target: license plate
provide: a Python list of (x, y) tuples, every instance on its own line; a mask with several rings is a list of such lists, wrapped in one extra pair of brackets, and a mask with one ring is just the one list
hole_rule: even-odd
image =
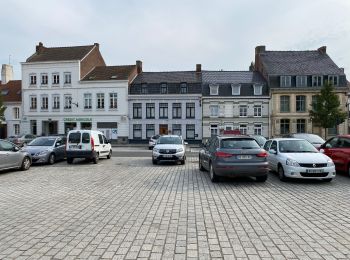
[(70, 145), (70, 147), (69, 145), (70, 149), (79, 149), (80, 148), (79, 145)]
[(171, 155), (163, 155), (163, 157), (167, 158), (171, 158), (173, 156)]
[(306, 172), (309, 173), (322, 173), (325, 171), (322, 169), (307, 169)]
[(252, 159), (252, 156), (250, 155), (238, 155), (237, 158), (240, 159)]

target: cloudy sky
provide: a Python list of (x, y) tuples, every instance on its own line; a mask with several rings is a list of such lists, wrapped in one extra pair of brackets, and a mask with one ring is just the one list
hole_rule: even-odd
[(8, 63), (10, 54), (16, 80), (21, 78), (19, 65), (35, 51), (35, 45), (41, 40), (46, 47), (85, 45), (100, 43), (100, 49), (105, 60), (108, 65), (134, 64), (137, 59), (143, 60), (144, 71), (195, 70), (195, 63), (201, 63), (204, 70), (247, 70), (250, 63), (254, 58), (254, 48), (258, 45), (266, 45), (267, 50), (311, 50), (326, 45), (328, 53), (338, 66), (345, 68), (345, 73), (350, 74), (350, 0), (344, 0), (228, 0), (110, 0), (101, 1), (79, 0), (32, 0), (0, 0), (0, 22), (1, 26), (0, 63)]

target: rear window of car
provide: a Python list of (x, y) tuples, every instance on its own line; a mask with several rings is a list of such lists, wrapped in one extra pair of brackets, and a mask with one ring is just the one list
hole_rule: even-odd
[(90, 137), (89, 133), (83, 133), (82, 136), (82, 143), (90, 143)]
[(257, 143), (255, 139), (247, 138), (228, 138), (226, 139), (222, 139), (221, 142), (220, 148), (227, 149), (256, 149), (260, 148), (259, 144)]
[(69, 137), (68, 138), (68, 142), (71, 143), (80, 143), (81, 134), (79, 133), (70, 133)]

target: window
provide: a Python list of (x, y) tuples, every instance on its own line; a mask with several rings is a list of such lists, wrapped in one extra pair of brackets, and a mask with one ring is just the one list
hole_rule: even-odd
[(35, 120), (30, 120), (30, 124), (31, 134), (33, 135), (37, 135), (37, 121)]
[(155, 125), (153, 124), (146, 124), (146, 138), (148, 139), (155, 135)]
[(218, 135), (218, 125), (211, 125), (210, 127), (211, 135), (212, 137)]
[(306, 110), (306, 96), (298, 96), (300, 95), (296, 96), (296, 112), (305, 112)]
[(334, 75), (329, 75), (328, 78), (328, 82), (332, 84), (334, 86), (338, 86), (338, 76)]
[(195, 125), (193, 124), (190, 124), (186, 125), (186, 139), (195, 139)]
[(218, 105), (210, 105), (210, 116), (214, 117), (218, 117), (218, 112), (219, 108)]
[(297, 133), (305, 133), (306, 131), (306, 120), (304, 119), (297, 119)]
[(41, 85), (47, 85), (48, 83), (48, 74), (44, 73), (46, 74), (42, 73), (44, 74), (41, 74)]
[(18, 107), (14, 107), (13, 110), (14, 119), (19, 119), (20, 115), (19, 112), (20, 114), (20, 109)]
[(195, 118), (195, 103), (186, 103), (186, 118)]
[(328, 135), (337, 135), (338, 134), (338, 130), (337, 126), (333, 126), (335, 127), (329, 128), (327, 130)]
[(84, 96), (84, 109), (91, 109), (92, 107), (92, 94), (90, 93), (85, 93)]
[(155, 104), (153, 103), (146, 103), (146, 118), (149, 119), (155, 118)]
[(72, 107), (72, 99), (71, 95), (64, 95), (64, 103), (65, 101), (64, 105), (64, 109), (71, 109)]
[(44, 96), (42, 96), (41, 99), (41, 109), (43, 110), (47, 110), (48, 108), (48, 96), (46, 95)]
[(14, 124), (14, 127), (15, 135), (19, 135), (20, 133), (20, 125), (18, 124)]
[(239, 130), (242, 135), (246, 135), (247, 133), (247, 124), (240, 124), (239, 126)]
[(307, 76), (296, 76), (296, 86), (299, 87), (306, 87), (307, 85)]
[(64, 84), (66, 85), (71, 84), (71, 73), (67, 72), (65, 73), (64, 74)]
[(37, 78), (35, 74), (31, 74), (30, 77), (30, 85), (36, 85), (37, 83)]
[(232, 89), (232, 95), (240, 95), (240, 90), (241, 86), (239, 85), (231, 85)]
[(30, 96), (30, 110), (36, 110), (37, 108), (37, 97), (35, 96)]
[(247, 106), (245, 105), (240, 105), (239, 108), (239, 117), (247, 117)]
[(98, 93), (96, 94), (97, 104), (97, 109), (104, 109), (105, 107), (105, 102), (104, 93)]
[(291, 87), (291, 76), (281, 76), (280, 79), (280, 86), (283, 87)]
[(182, 118), (181, 103), (173, 103), (172, 108), (173, 106), (173, 118), (176, 119), (180, 119)]
[(262, 135), (262, 125), (260, 124), (254, 124), (254, 135)]
[(167, 88), (167, 84), (166, 83), (162, 83), (160, 87), (160, 93), (163, 94), (167, 94), (168, 90)]
[(254, 95), (262, 95), (262, 85), (254, 85)]
[(312, 104), (311, 105), (313, 110), (317, 109), (316, 108), (317, 100), (317, 95), (313, 95), (312, 98)]
[(54, 95), (53, 98), (53, 109), (57, 109), (56, 110), (60, 109), (60, 96), (56, 95)]
[(262, 106), (260, 105), (254, 105), (254, 117), (261, 117), (262, 115)]
[(187, 84), (185, 83), (181, 83), (180, 86), (180, 92), (181, 94), (185, 94), (188, 93)]
[(312, 86), (322, 86), (323, 84), (323, 78), (322, 76), (314, 75), (316, 76), (312, 76)]
[(147, 84), (145, 83), (141, 85), (141, 94), (148, 94)]
[(133, 103), (133, 118), (136, 119), (141, 119), (142, 117), (142, 104), (140, 103)]
[(111, 93), (109, 94), (110, 100), (110, 108), (113, 109), (117, 109), (118, 107), (118, 102), (117, 93)]
[(140, 124), (134, 124), (133, 127), (133, 138), (136, 139), (142, 139), (142, 125)]
[(59, 74), (57, 73), (53, 73), (52, 76), (52, 78), (53, 76), (52, 81), (53, 79), (52, 84), (57, 85), (59, 84)]
[(288, 96), (280, 96), (280, 112), (290, 112), (290, 97)]
[(168, 118), (168, 103), (160, 103), (159, 106), (159, 118), (164, 119)]
[(281, 119), (280, 124), (280, 134), (289, 134), (290, 132), (290, 120), (288, 119)]
[(210, 95), (218, 95), (219, 93), (218, 94), (219, 85), (211, 85), (209, 86), (210, 90)]
[(172, 127), (172, 131), (173, 135), (176, 135), (181, 136), (182, 134), (182, 129), (181, 124), (173, 124)]

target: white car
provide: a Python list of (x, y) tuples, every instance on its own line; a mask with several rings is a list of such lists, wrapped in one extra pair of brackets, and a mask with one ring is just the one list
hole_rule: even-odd
[(160, 136), (159, 135), (155, 135), (151, 137), (149, 141), (149, 150), (152, 150), (156, 144), (158, 139), (159, 139)]
[(284, 181), (288, 178), (323, 179), (321, 180), (330, 182), (336, 175), (335, 166), (331, 158), (321, 153), (310, 143), (304, 139), (288, 138), (278, 138), (269, 140), (265, 143), (264, 148), (268, 153), (268, 159), (270, 170), (278, 173), (280, 180)]
[(172, 161), (179, 162), (180, 160), (181, 164), (185, 164), (186, 158), (186, 149), (185, 145), (187, 145), (187, 143), (183, 141), (182, 137), (175, 135), (163, 135), (165, 136), (160, 136), (156, 144), (153, 149), (152, 156), (152, 164), (156, 164), (161, 161)]

